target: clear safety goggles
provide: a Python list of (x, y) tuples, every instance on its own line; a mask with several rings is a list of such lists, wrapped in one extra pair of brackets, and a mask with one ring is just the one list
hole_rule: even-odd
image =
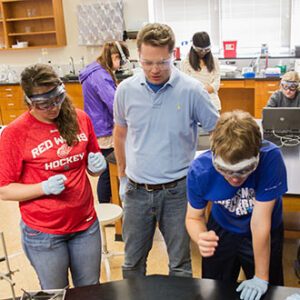
[(242, 161), (236, 164), (229, 164), (223, 161), (224, 160), (220, 157), (216, 157), (215, 155), (212, 155), (212, 161), (215, 168), (219, 173), (225, 177), (229, 177), (230, 178), (234, 177), (238, 177), (240, 178), (249, 176), (257, 167), (259, 163), (259, 155), (256, 156), (249, 159), (242, 160)]
[(193, 45), (192, 44), (192, 48), (198, 53), (207, 53), (211, 51), (211, 45), (210, 45), (206, 47), (200, 47)]
[(46, 93), (41, 94), (33, 95), (29, 97), (25, 95), (25, 97), (28, 103), (36, 108), (36, 109), (44, 111), (50, 110), (54, 107), (58, 106), (59, 105), (64, 101), (66, 93), (64, 84), (62, 83), (61, 83), (53, 89)]
[(281, 81), (281, 85), (284, 90), (296, 91), (298, 89), (299, 85), (299, 83), (295, 81)]
[(122, 69), (131, 69), (131, 65), (129, 60), (125, 55), (119, 42), (117, 41), (115, 41), (115, 43), (118, 49), (119, 53), (121, 57), (120, 62), (120, 67), (122, 67)]
[(166, 59), (154, 62), (142, 59), (141, 57), (139, 60), (139, 62), (140, 64), (143, 69), (149, 71), (155, 66), (161, 71), (170, 69), (171, 63), (171, 58)]

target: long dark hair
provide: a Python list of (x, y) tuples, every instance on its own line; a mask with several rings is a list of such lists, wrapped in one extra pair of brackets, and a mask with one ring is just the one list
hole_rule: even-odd
[[(52, 67), (48, 65), (44, 64), (36, 64), (25, 68), (21, 74), (21, 80), (20, 84), (24, 92), (28, 97), (32, 97), (33, 90), (35, 87), (44, 86), (50, 86), (48, 87), (56, 86), (62, 82)], [(79, 127), (75, 109), (68, 95), (66, 95), (65, 99), (62, 103), (59, 115), (54, 121), (60, 134), (66, 141), (67, 145), (71, 146), (79, 141), (77, 135), (79, 132)], [(25, 101), (28, 106), (30, 109), (30, 104)]]
[[(120, 54), (117, 46), (115, 42), (108, 42), (103, 45), (103, 46), (101, 54), (96, 60), (105, 70), (107, 70), (112, 77), (116, 84), (117, 84), (117, 80), (115, 76), (114, 72), (112, 68), (113, 67), (113, 63), (111, 57), (112, 54)], [(129, 56), (129, 51), (126, 44), (122, 41), (118, 41), (126, 58), (130, 57)]]
[[(192, 67), (195, 71), (200, 71), (201, 69), (200, 63), (200, 59), (202, 59), (209, 72), (212, 72), (215, 68), (214, 60), (211, 51), (210, 51), (204, 55), (206, 56), (200, 57), (200, 56), (198, 52), (193, 49), (193, 47), (192, 46), (189, 52), (189, 62)], [(209, 35), (205, 32), (198, 32), (193, 35), (192, 41), (194, 46), (204, 48), (210, 46), (210, 39)]]

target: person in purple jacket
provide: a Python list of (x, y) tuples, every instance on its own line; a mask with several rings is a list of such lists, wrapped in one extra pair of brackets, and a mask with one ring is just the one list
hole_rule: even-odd
[[(129, 51), (126, 44), (122, 41), (106, 42), (103, 46), (101, 54), (95, 61), (85, 67), (79, 74), (79, 80), (82, 85), (83, 96), (84, 98), (84, 109), (91, 119), (95, 133), (97, 137), (100, 148), (105, 158), (114, 150), (112, 134), (114, 124), (113, 123), (113, 105), (114, 97), (117, 85), (117, 80), (114, 72), (120, 68), (125, 62), (129, 56)], [(101, 203), (105, 203), (110, 202), (111, 192), (109, 172), (109, 168), (107, 168), (99, 178), (97, 187), (98, 201)]]

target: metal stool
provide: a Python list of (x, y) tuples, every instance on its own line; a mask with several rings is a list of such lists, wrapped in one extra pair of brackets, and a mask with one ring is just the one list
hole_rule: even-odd
[(11, 288), (12, 298), (14, 300), (16, 299), (14, 288), (15, 284), (12, 280), (12, 275), (19, 270), (13, 271), (10, 268), (5, 242), (3, 232), (0, 232), (0, 240), (2, 246), (3, 256), (4, 257), (0, 257), (0, 262), (5, 261), (6, 265), (7, 272), (5, 273), (0, 272), (0, 280), (5, 280), (9, 283)]
[(109, 262), (108, 258), (112, 256), (122, 255), (125, 253), (123, 252), (112, 252), (107, 249), (107, 242), (105, 229), (105, 225), (109, 224), (113, 224), (121, 218), (123, 214), (123, 209), (119, 206), (114, 204), (108, 203), (100, 203), (95, 205), (95, 208), (100, 225), (101, 234), (102, 240), (102, 260), (104, 263), (106, 270), (107, 276), (107, 280), (110, 281), (111, 279), (111, 274)]

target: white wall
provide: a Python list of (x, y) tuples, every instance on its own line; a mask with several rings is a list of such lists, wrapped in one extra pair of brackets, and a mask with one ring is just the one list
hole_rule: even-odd
[[(65, 21), (67, 44), (65, 47), (53, 48), (48, 48), (48, 56), (51, 60), (53, 64), (59, 64), (61, 65), (68, 64), (68, 59), (71, 55), (74, 59), (75, 64), (78, 64), (81, 56), (84, 56), (85, 62), (86, 64), (92, 62), (100, 53), (102, 47), (94, 47), (78, 46), (78, 26), (77, 21), (76, 6), (81, 3), (87, 3), (83, 0), (63, 0), (64, 15)], [(148, 21), (148, 9), (147, 0), (123, 0), (124, 6), (124, 16), (126, 29), (134, 29), (133, 27)], [(26, 66), (38, 62), (39, 57), (41, 57), (41, 49), (22, 49), (20, 50), (14, 50), (0, 51), (0, 65), (4, 64), (12, 66)], [(136, 58), (136, 46), (135, 41), (128, 40), (128, 45), (130, 50), (131, 58)]]

